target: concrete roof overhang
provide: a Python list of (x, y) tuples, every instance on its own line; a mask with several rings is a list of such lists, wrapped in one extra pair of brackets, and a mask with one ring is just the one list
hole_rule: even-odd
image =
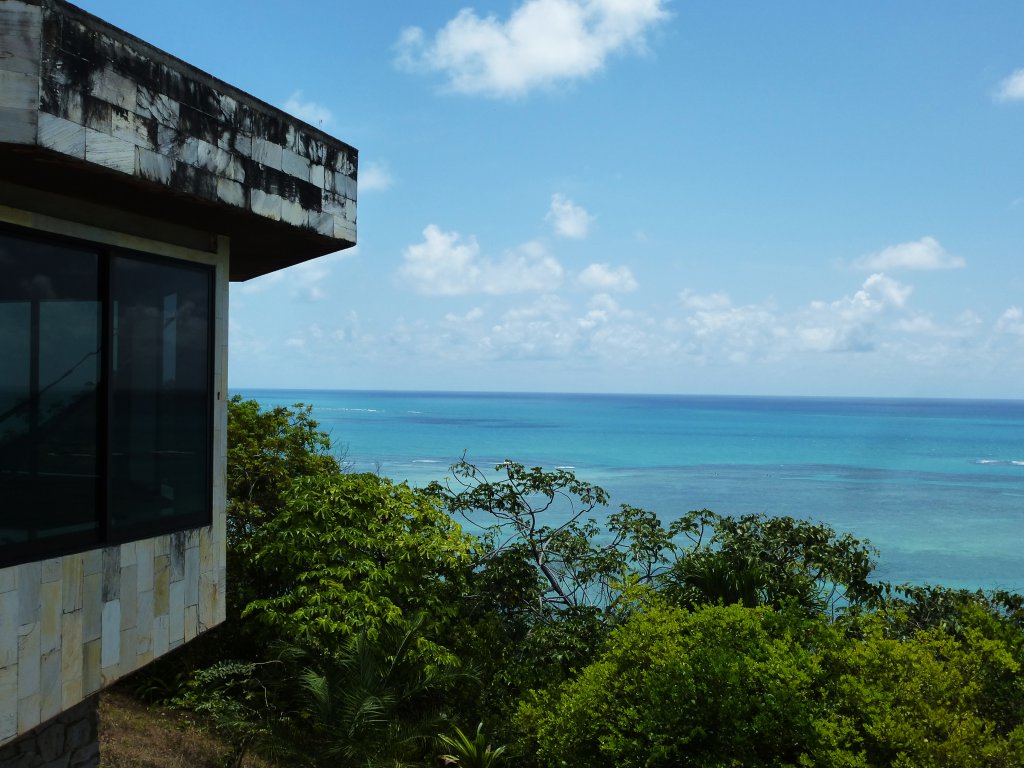
[(231, 238), (231, 280), (245, 280), (355, 245), (356, 237), (356, 187), (358, 156), (356, 149), (61, 0), (4, 0), (0, 5), (0, 141), (0, 181), (60, 197), (67, 218), (89, 221), (97, 206), (124, 212), (127, 220), (151, 220)]

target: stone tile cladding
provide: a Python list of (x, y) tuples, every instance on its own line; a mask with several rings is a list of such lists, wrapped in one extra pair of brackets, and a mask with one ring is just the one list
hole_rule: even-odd
[(9, 768), (96, 768), (100, 765), (98, 733), (98, 710), (96, 697), (91, 697), (43, 725), (31, 731), (16, 742), (0, 748), (0, 767)]
[(211, 527), (176, 533), (72, 555), (0, 569), (0, 743), (4, 743), (67, 710), (110, 683), (188, 641), (224, 619), (222, 537)]

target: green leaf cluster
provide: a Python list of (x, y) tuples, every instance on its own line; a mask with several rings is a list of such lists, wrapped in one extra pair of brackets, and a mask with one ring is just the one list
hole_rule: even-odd
[[(265, 574), (269, 582), (283, 587), (252, 600), (242, 611), (242, 617), (252, 619), (279, 634), (327, 651), (362, 631), (372, 640), (387, 626), (421, 612), (428, 616), (427, 635), (453, 617), (469, 557), (469, 540), (428, 493), (370, 474), (336, 474), (298, 478), (283, 494), (280, 509), (239, 546), (239, 553)], [(443, 653), (443, 647), (436, 641), (429, 642), (433, 653)]]
[[(654, 599), (612, 634), (600, 655), (571, 680), (520, 705), (519, 725), (536, 740), (539, 765), (615, 768), (687, 766), (740, 766), (957, 767), (1024, 765), (1024, 690), (1020, 681), (1021, 659), (1004, 643), (969, 627), (960, 638), (939, 629), (919, 629), (905, 639), (890, 636), (890, 618), (877, 613), (836, 622), (790, 610), (713, 605), (687, 610)], [(990, 700), (992, 690), (1005, 691), (998, 702)]]

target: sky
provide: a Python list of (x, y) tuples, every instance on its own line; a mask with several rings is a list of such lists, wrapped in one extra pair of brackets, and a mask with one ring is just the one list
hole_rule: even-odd
[(521, 0), (393, 2), (226, 0), (78, 0), (81, 7), (355, 146), (359, 151), (357, 247), (231, 287), (229, 380), (232, 388), (361, 389), (988, 398), (1024, 398), (1024, 4), (1018, 0), (827, 3), (809, 0)]

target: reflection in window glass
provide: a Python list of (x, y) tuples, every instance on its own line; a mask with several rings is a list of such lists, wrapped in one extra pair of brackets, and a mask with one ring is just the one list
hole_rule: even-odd
[(8, 230), (0, 233), (0, 566), (208, 524), (211, 512), (212, 436), (212, 267), (30, 237), (22, 237)]
[(112, 304), (113, 308), (112, 390), (111, 497), (112, 522), (119, 535), (139, 526), (150, 526), (170, 518), (200, 524), (207, 520), (209, 505), (210, 429), (210, 270), (176, 264), (117, 257), (111, 261)]
[(17, 546), (27, 554), (65, 540), (96, 542), (98, 531), (97, 501), (99, 490), (98, 394), (101, 366), (101, 306), (98, 293), (98, 255), (85, 250), (0, 235), (0, 456), (0, 545)]

